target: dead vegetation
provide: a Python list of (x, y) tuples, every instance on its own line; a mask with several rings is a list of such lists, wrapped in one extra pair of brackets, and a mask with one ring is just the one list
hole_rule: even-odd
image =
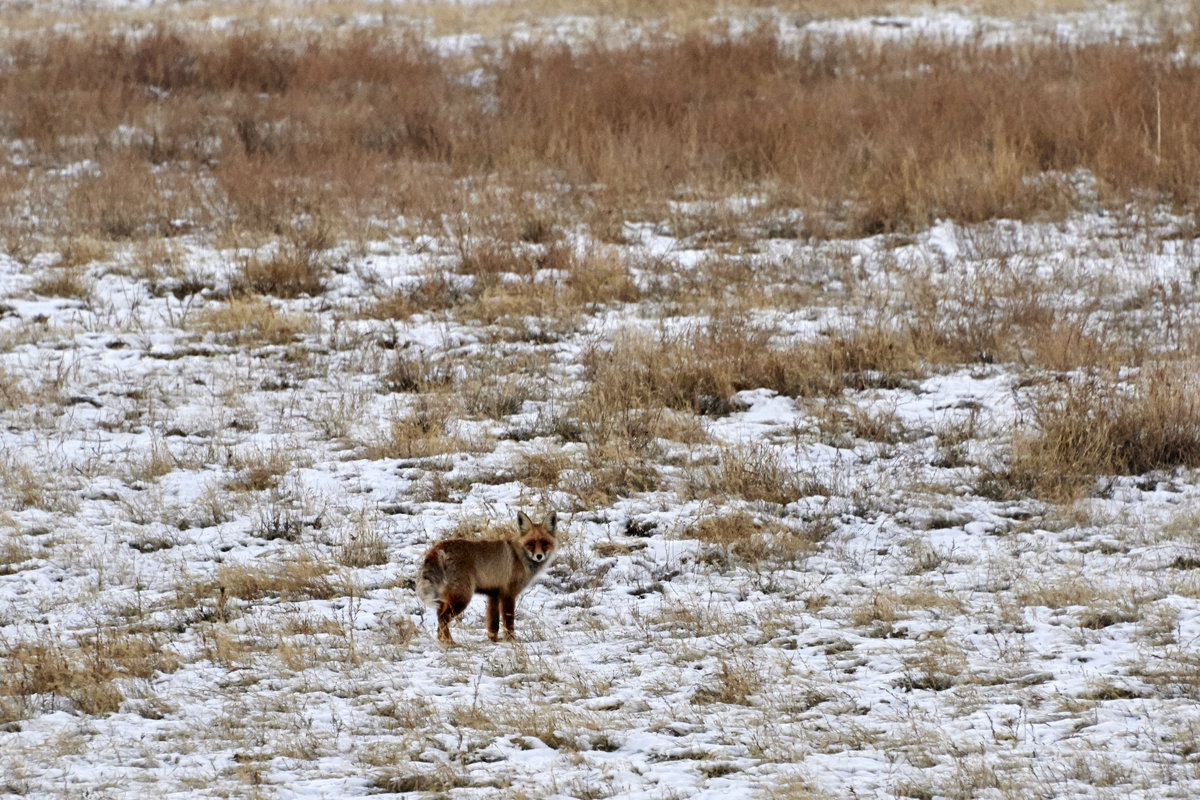
[(190, 322), (199, 331), (213, 335), (218, 342), (237, 346), (252, 345), (286, 345), (293, 342), (311, 323), (302, 313), (279, 311), (269, 302), (257, 296), (252, 295), (244, 299), (233, 297), (223, 304), (207, 306), (194, 316)]
[[(105, 714), (117, 711), (127, 694), (121, 687), (127, 679), (150, 679), (155, 673), (175, 671), (179, 664), (177, 656), (154, 637), (108, 630), (76, 643), (52, 641), (21, 641), (0, 647), (0, 663), (3, 667), (0, 683), (0, 695), (30, 703), (40, 700), (48, 704), (57, 697), (69, 701), (74, 709), (83, 714)], [(13, 710), (13, 706), (4, 703), (0, 708)]]
[(1027, 488), (1051, 500), (1067, 500), (1093, 488), (1097, 479), (1200, 466), (1200, 409), (1194, 375), (1185, 365), (1147, 366), (1130, 379), (1101, 374), (1052, 383), (1041, 388), (1033, 400), (1028, 427), (1014, 435), (1012, 462), (1005, 477), (1017, 487)]
[(836, 333), (813, 342), (789, 343), (770, 328), (742, 318), (717, 319), (706, 325), (678, 333), (630, 334), (617, 340), (610, 348), (594, 350), (587, 358), (594, 391), (607, 392), (631, 408), (660, 406), (705, 415), (725, 415), (734, 410), (733, 395), (742, 390), (766, 388), (790, 397), (839, 394), (847, 388), (894, 385), (922, 373), (922, 365), (916, 353), (898, 334), (882, 329), (859, 330), (845, 335)]
[(816, 548), (826, 530), (821, 526), (810, 526), (799, 533), (778, 520), (757, 518), (743, 510), (703, 516), (683, 532), (682, 536), (721, 546), (730, 553), (749, 562), (773, 565), (793, 565)]
[[(322, 283), (317, 239), (338, 228), (353, 230), (369, 217), (415, 212), (435, 221), (461, 203), (448, 178), (492, 172), (504, 185), (553, 192), (546, 178), (596, 190), (599, 202), (649, 210), (681, 191), (697, 194), (766, 193), (770, 207), (803, 208), (803, 235), (858, 235), (920, 228), (939, 216), (964, 222), (1060, 216), (1080, 201), (1069, 175), (1084, 169), (1096, 177), (1102, 203), (1117, 208), (1144, 189), (1180, 208), (1195, 208), (1199, 168), (1194, 64), (1169, 58), (1170, 45), (904, 44), (821, 46), (808, 39), (786, 46), (765, 29), (735, 38), (693, 34), (632, 44), (561, 48), (513, 43), (483, 50), (473, 63), (435, 53), (413, 35), (389, 36), (363, 28), (301, 49), (269, 27), (199, 33), (161, 26), (146, 36), (18, 34), (9, 47), (13, 67), (0, 75), (0, 101), (6, 137), (28, 147), (27, 165), (2, 184), (7, 200), (32, 202), (39, 216), (65, 222), (64, 234), (104, 243), (205, 230), (289, 238), (309, 219), (307, 241), (247, 264), (246, 285), (268, 293), (314, 293)], [(462, 269), (466, 273), (524, 272), (531, 264), (511, 243), (541, 245), (546, 266), (568, 252), (553, 242), (554, 218), (526, 204), (506, 204), (518, 214), (497, 244), (472, 247)], [(570, 287), (578, 302), (632, 296), (633, 288), (602, 258), (574, 272)], [(68, 191), (66, 205), (42, 188), (49, 167), (85, 160), (94, 166), (76, 178), (55, 178)], [(590, 199), (575, 191), (560, 199), (581, 209)], [(463, 82), (462, 72), (475, 68), (487, 80)], [(211, 169), (212, 181), (192, 181), (198, 169)]]
[(219, 569), (215, 578), (207, 589), (221, 606), (228, 598), (251, 602), (271, 597), (289, 603), (300, 599), (327, 599), (340, 590), (330, 575), (332, 565), (322, 560), (315, 560), (310, 556), (303, 554), (297, 558), (261, 565), (250, 564), (225, 566)]

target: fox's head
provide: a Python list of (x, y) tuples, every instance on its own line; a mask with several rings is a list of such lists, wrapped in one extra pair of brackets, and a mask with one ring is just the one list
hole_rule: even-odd
[(543, 523), (535, 523), (523, 512), (518, 511), (517, 516), (520, 543), (529, 561), (536, 564), (547, 562), (551, 559), (558, 544), (556, 536), (557, 518), (556, 512), (552, 512)]

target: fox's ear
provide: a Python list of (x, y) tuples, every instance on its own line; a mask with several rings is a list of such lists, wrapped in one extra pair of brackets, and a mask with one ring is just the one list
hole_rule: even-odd
[(518, 528), (520, 533), (524, 534), (529, 532), (532, 526), (532, 524), (529, 518), (524, 512), (518, 511), (517, 514)]
[(548, 530), (551, 534), (555, 533), (557, 525), (557, 512), (552, 512), (548, 518), (546, 524)]

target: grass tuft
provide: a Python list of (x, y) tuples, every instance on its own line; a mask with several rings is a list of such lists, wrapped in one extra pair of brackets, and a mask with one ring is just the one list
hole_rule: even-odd
[(1128, 382), (1098, 375), (1054, 384), (1037, 393), (1031, 412), (1031, 430), (1019, 431), (1014, 438), (1012, 462), (1007, 476), (1010, 481), (1048, 499), (1061, 500), (1081, 494), (1103, 476), (1144, 474), (1151, 471), (1200, 466), (1200, 395), (1195, 377), (1182, 366), (1146, 367)]
[(102, 714), (116, 712), (126, 697), (118, 681), (124, 678), (150, 678), (156, 673), (173, 671), (180, 665), (177, 657), (153, 637), (107, 630), (74, 644), (44, 641), (25, 641), (4, 645), (0, 653), (0, 695), (29, 698), (36, 696), (58, 696), (68, 699), (82, 714)]
[(282, 245), (272, 254), (264, 258), (250, 258), (241, 268), (233, 283), (233, 291), (238, 294), (253, 293), (269, 295), (281, 298), (295, 298), (303, 296), (318, 296), (324, 291), (329, 269), (321, 254), (310, 248), (289, 242)]
[[(610, 229), (609, 207), (659, 209), (682, 191), (716, 197), (757, 193), (804, 211), (803, 230), (855, 236), (918, 229), (940, 218), (972, 223), (990, 219), (1059, 217), (1072, 206), (1089, 202), (1066, 177), (1083, 170), (1096, 177), (1100, 202), (1118, 208), (1146, 189), (1176, 206), (1195, 208), (1200, 180), (1200, 112), (1193, 100), (1199, 65), (1173, 58), (1173, 42), (1073, 44), (1026, 43), (997, 47), (920, 39), (783, 43), (765, 26), (736, 36), (706, 31), (565, 49), (533, 42), (480, 47), (473, 57), (441, 53), (412, 34), (360, 29), (313, 46), (295, 46), (294, 33), (266, 25), (199, 31), (161, 24), (147, 37), (101, 28), (85, 35), (15, 32), (10, 69), (0, 76), (0, 113), (8, 135), (28, 148), (27, 163), (87, 163), (88, 171), (54, 178), (69, 188), (70, 230), (54, 233), (111, 241), (173, 235), (205, 226), (279, 236), (304, 218), (358, 222), (414, 212), (437, 224), (463, 204), (452, 177), (484, 174), (508, 191), (504, 237), (465, 249), (464, 273), (527, 273), (540, 267), (525, 247), (554, 249), (561, 238), (558, 217), (531, 199), (543, 188), (557, 198), (565, 182), (594, 197), (596, 228)], [(288, 267), (271, 259), (249, 269), (269, 292), (320, 293), (318, 274), (302, 248)], [(14, 208), (43, 175), (31, 169), (3, 198)], [(705, 242), (737, 244), (737, 225), (717, 225)], [(580, 298), (597, 296), (594, 283), (579, 279)]]

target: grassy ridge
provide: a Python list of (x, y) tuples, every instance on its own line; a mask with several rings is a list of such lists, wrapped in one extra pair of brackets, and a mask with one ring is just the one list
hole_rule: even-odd
[[(58, 220), (57, 232), (116, 239), (171, 234), (182, 218), (204, 230), (281, 232), (302, 215), (319, 215), (349, 229), (402, 213), (434, 219), (464, 203), (452, 178), (483, 177), (520, 193), (569, 184), (576, 204), (602, 226), (601, 207), (653, 210), (680, 193), (753, 193), (768, 200), (764, 207), (804, 210), (798, 233), (856, 235), (916, 228), (942, 216), (961, 221), (1055, 215), (1096, 198), (1066, 177), (1081, 167), (1095, 176), (1099, 202), (1119, 206), (1143, 190), (1185, 209), (1195, 207), (1200, 176), (1200, 108), (1193, 102), (1200, 66), (1172, 57), (1172, 45), (1070, 45), (882, 44), (856, 40), (782, 42), (765, 29), (737, 38), (691, 35), (641, 44), (497, 45), (469, 56), (440, 54), (404, 31), (361, 30), (338, 38), (261, 30), (204, 34), (159, 29), (147, 35), (29, 36), (10, 46), (11, 65), (0, 74), (0, 132), (19, 143), (23, 167), (5, 171), (0, 197)], [(52, 171), (86, 161), (87, 170)], [(9, 250), (20, 236), (8, 225)]]

